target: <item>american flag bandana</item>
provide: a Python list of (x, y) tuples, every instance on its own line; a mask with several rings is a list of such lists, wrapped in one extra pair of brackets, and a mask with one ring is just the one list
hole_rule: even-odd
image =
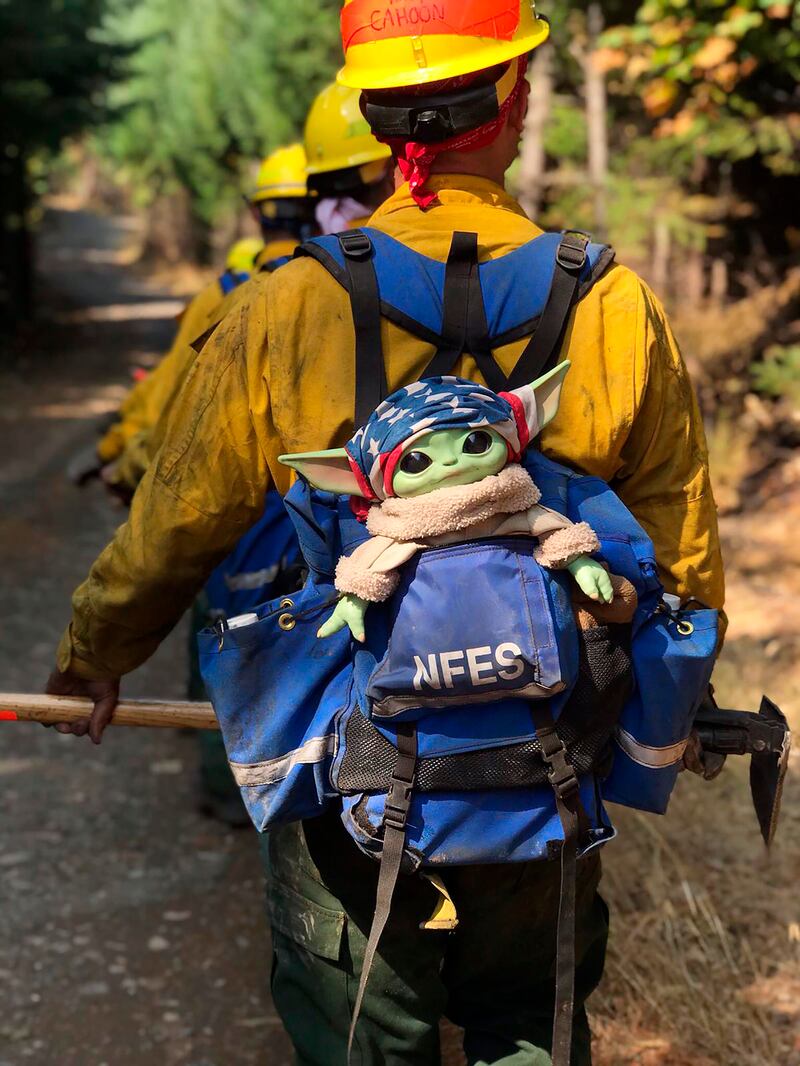
[(507, 442), (510, 462), (517, 462), (535, 432), (531, 431), (531, 407), (522, 396), (512, 393), (496, 393), (476, 383), (452, 376), (427, 378), (398, 390), (380, 404), (366, 423), (345, 446), (352, 469), (365, 499), (371, 501), (383, 500), (394, 495), (392, 485), (394, 472), (401, 457), (411, 444), (430, 432), (456, 428), (480, 429), (491, 426)]

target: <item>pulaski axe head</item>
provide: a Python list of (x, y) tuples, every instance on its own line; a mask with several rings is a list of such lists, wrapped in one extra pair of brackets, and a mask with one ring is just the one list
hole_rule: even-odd
[(762, 835), (767, 846), (771, 845), (777, 829), (784, 780), (786, 775), (791, 741), (791, 734), (786, 718), (777, 705), (764, 696), (758, 713), (720, 709), (710, 697), (702, 704), (695, 721), (695, 726), (703, 752), (718, 756), (751, 755), (750, 777), (751, 794)]
[(783, 741), (771, 746), (765, 738), (753, 738), (750, 771), (750, 786), (755, 809), (765, 843), (769, 848), (776, 833), (781, 804), (784, 781), (786, 776), (791, 745), (791, 735), (786, 718), (776, 704), (764, 695), (759, 712), (759, 717), (776, 725), (775, 733), (783, 732)]

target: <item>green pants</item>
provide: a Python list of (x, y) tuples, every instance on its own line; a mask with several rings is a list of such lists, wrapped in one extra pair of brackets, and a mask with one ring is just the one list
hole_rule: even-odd
[[(465, 1053), (470, 1066), (501, 1063), (510, 1066), (544, 1066), (549, 1065), (554, 994), (555, 938), (560, 872), (558, 863), (450, 868), (443, 875), (459, 913), (460, 924), (454, 933), (423, 931), (418, 924), (430, 917), (437, 894), (430, 884), (416, 876), (400, 877), (393, 910), (372, 971), (356, 1035), (353, 1061), (356, 1066), (440, 1066), (439, 1021), (443, 1015), (465, 1030)], [(335, 815), (279, 829), (261, 839), (267, 875), (267, 903), (273, 934), (272, 996), (292, 1041), (300, 1066), (345, 1066), (347, 1034), (375, 901), (377, 863), (359, 853)], [(595, 854), (579, 862), (576, 998), (573, 1066), (590, 1066), (590, 1033), (583, 1003), (601, 979), (608, 931), (608, 911), (598, 892), (600, 861)]]

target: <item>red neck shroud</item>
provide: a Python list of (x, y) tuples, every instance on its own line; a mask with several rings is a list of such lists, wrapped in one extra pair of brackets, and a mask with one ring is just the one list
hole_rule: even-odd
[[(480, 127), (435, 144), (424, 144), (399, 138), (378, 138), (392, 149), (404, 179), (408, 182), (411, 195), (421, 209), (429, 208), (437, 199), (437, 193), (425, 190), (438, 155), (450, 151), (475, 151), (488, 146), (496, 140), (504, 126), (508, 115), (519, 95), (524, 81), (527, 67), (526, 56), (518, 59), (518, 76), (514, 88), (500, 107), (497, 117)], [(422, 96), (445, 92), (454, 92), (468, 87), (486, 73), (481, 71), (439, 83), (405, 90), (404, 94)]]

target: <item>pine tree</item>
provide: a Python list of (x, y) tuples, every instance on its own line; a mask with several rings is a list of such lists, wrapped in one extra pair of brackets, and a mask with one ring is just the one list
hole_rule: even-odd
[(299, 135), (310, 101), (335, 72), (338, 55), (338, 3), (334, 0), (269, 0), (195, 0), (190, 7), (181, 0), (143, 0), (132, 7), (127, 0), (109, 0), (103, 39), (128, 51), (122, 79), (110, 97), (118, 116), (100, 139), (100, 149), (136, 190), (140, 203), (146, 204), (182, 189), (188, 194), (191, 214), (199, 226), (209, 226), (235, 199), (244, 180), (243, 171), (258, 158)]

